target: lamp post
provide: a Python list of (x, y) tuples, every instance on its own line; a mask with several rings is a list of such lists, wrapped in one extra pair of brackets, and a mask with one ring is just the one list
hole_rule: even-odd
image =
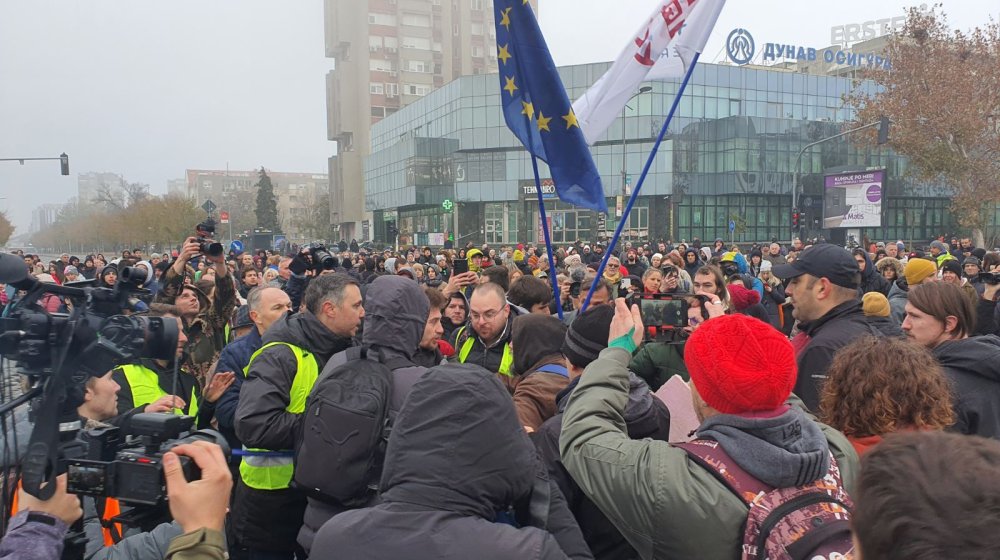
[(36, 157), (14, 158), (0, 158), (0, 161), (17, 161), (23, 166), (25, 161), (47, 161), (56, 160), (60, 161), (61, 176), (69, 176), (69, 157), (65, 152), (56, 157)]
[[(881, 117), (878, 121), (852, 129), (843, 132), (805, 145), (798, 153), (796, 158), (794, 179), (792, 189), (792, 213), (797, 212), (798, 195), (800, 176), (801, 159), (805, 151), (815, 146), (868, 128), (879, 127), (879, 131), (877, 145), (882, 145), (888, 142), (888, 128), (890, 121), (887, 117)], [(793, 230), (792, 243), (796, 235), (801, 233)]]
[(622, 146), (623, 150), (622, 154), (621, 175), (621, 196), (624, 197), (630, 196), (627, 190), (626, 153), (626, 109), (628, 109), (628, 102), (639, 95), (651, 92), (653, 88), (650, 86), (643, 86), (627, 100), (622, 110)]

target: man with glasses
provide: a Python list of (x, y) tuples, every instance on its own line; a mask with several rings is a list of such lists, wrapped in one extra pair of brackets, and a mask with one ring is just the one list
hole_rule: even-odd
[(476, 287), (470, 299), (469, 324), (457, 330), (456, 343), (458, 362), (475, 364), (504, 377), (512, 377), (513, 356), (510, 344), (511, 332), (511, 310), (502, 287), (490, 282)]

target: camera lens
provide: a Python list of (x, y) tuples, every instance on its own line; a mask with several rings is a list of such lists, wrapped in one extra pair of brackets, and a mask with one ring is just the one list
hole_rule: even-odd
[(337, 260), (327, 251), (321, 248), (312, 249), (312, 254), (318, 268), (325, 270), (331, 270), (336, 268)]
[(128, 349), (129, 355), (152, 359), (173, 360), (177, 351), (178, 329), (177, 321), (171, 317), (167, 319), (156, 317), (114, 315), (107, 319), (101, 326), (99, 331), (102, 338), (122, 349)]
[(179, 445), (193, 443), (197, 441), (205, 441), (219, 445), (227, 461), (231, 458), (231, 449), (225, 437), (217, 431), (210, 429), (205, 429), (193, 432), (183, 438), (167, 442), (162, 450), (165, 452)]
[(209, 256), (214, 257), (218, 257), (224, 255), (224, 249), (222, 244), (217, 242), (207, 243), (207, 248), (203, 247), (203, 251)]

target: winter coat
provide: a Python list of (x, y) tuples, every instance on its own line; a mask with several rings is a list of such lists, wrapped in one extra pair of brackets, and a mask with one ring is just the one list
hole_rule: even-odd
[[(513, 399), (517, 415), (523, 426), (536, 431), (542, 423), (557, 412), (556, 397), (570, 382), (561, 349), (567, 329), (556, 317), (533, 314), (518, 316), (513, 322), (512, 346), (515, 350), (513, 368), (516, 375)], [(539, 371), (540, 367), (549, 371)]]
[[(202, 429), (211, 427), (211, 422), (214, 416), (216, 404), (205, 402), (201, 393), (201, 388), (196, 379), (182, 368), (178, 373), (176, 381), (177, 391), (176, 396), (182, 399), (185, 403), (182, 412), (187, 415), (191, 410), (193, 392), (197, 399), (197, 428)], [(135, 409), (144, 409), (148, 402), (135, 403), (132, 390), (121, 367), (113, 369), (112, 378), (120, 387), (117, 397), (118, 414), (122, 415), (136, 412)], [(167, 394), (174, 394), (174, 365), (161, 366), (157, 361), (142, 358), (137, 364), (147, 368), (156, 374), (159, 388)]]
[[(217, 401), (215, 416), (217, 418), (219, 431), (226, 437), (232, 449), (239, 449), (243, 443), (236, 437), (234, 419), (237, 406), (239, 402), (240, 392), (246, 377), (245, 369), (249, 363), (251, 357), (262, 345), (262, 337), (254, 325), (247, 334), (235, 340), (226, 346), (222, 351), (215, 372), (231, 372), (235, 374), (234, 381)], [(231, 460), (231, 464), (238, 465), (240, 461), (239, 457), (235, 456)]]
[[(273, 450), (293, 450), (301, 422), (301, 415), (287, 412), (292, 384), (298, 370), (296, 357), (288, 346), (280, 344), (265, 349), (251, 364), (242, 388), (234, 417), (236, 435), (246, 447)], [(304, 495), (295, 490), (258, 490), (249, 488), (239, 479), (235, 485), (235, 498), (228, 528), (234, 541), (241, 546), (264, 550), (284, 551), (294, 549), (306, 503)], [(312, 352), (321, 371), (330, 357), (352, 345), (352, 339), (336, 336), (311, 313), (287, 314), (272, 325), (264, 335), (262, 343), (285, 342)]]
[(951, 430), (961, 433), (1000, 439), (1000, 337), (989, 335), (942, 342), (931, 351), (945, 370), (951, 381), (955, 398), (954, 405), (957, 421)]
[[(402, 558), (420, 560), (471, 558), (479, 560), (545, 560), (592, 558), (557, 486), (547, 476), (526, 433), (520, 426), (506, 390), (494, 374), (476, 366), (450, 364), (432, 369), (414, 387), (397, 418), (388, 443), (380, 487), (382, 503), (369, 508), (342, 513), (325, 524), (316, 537), (311, 560), (348, 558), (355, 560)], [(542, 496), (541, 488), (550, 494), (547, 525), (520, 517), (521, 528), (497, 521), (499, 512)]]
[[(586, 496), (564, 467), (559, 452), (559, 440), (562, 429), (562, 416), (570, 395), (580, 381), (579, 376), (558, 396), (559, 413), (547, 420), (534, 435), (533, 440), (542, 460), (547, 467), (551, 478), (557, 483), (596, 560), (632, 560), (638, 557), (635, 551), (603, 512)], [(630, 375), (629, 397), (625, 408), (624, 417), (629, 437), (635, 440), (646, 438), (667, 441), (670, 427), (670, 413), (663, 401), (653, 396), (648, 385), (635, 375)]]
[[(700, 259), (698, 251), (692, 248), (689, 248), (684, 255), (685, 268), (684, 269), (692, 279), (693, 279), (696, 274), (697, 270), (703, 266), (703, 264)], [(693, 254), (697, 257), (694, 263), (688, 263), (688, 254)]]
[(633, 372), (647, 383), (653, 391), (657, 390), (673, 376), (677, 375), (686, 381), (690, 379), (683, 357), (685, 338), (678, 335), (675, 340), (669, 341), (645, 342), (634, 355), (629, 365), (629, 370)]
[(869, 292), (877, 292), (887, 296), (889, 292), (891, 285), (884, 277), (872, 262), (868, 253), (862, 251), (866, 264), (865, 270), (861, 274), (861, 281), (859, 289), (859, 293), (862, 295)]
[(905, 277), (901, 277), (891, 284), (887, 296), (890, 307), (890, 317), (895, 321), (897, 325), (901, 325), (905, 317), (905, 306), (908, 300), (908, 284)]
[(808, 344), (797, 353), (798, 375), (794, 391), (810, 411), (818, 411), (821, 387), (827, 377), (827, 373), (836, 351), (862, 336), (901, 336), (901, 331), (897, 328), (890, 329), (886, 325), (882, 331), (864, 317), (860, 300), (853, 300), (838, 305), (817, 320), (800, 326), (804, 335), (809, 337)]
[(499, 372), (505, 347), (510, 343), (512, 324), (515, 314), (512, 306), (510, 315), (502, 333), (498, 340), (488, 347), (476, 333), (471, 324), (467, 324), (454, 331), (454, 346), (456, 353), (456, 362), (466, 339), (473, 338), (473, 344), (465, 363), (478, 365), (490, 371)]
[[(643, 559), (690, 558), (718, 559), (739, 558), (747, 512), (746, 505), (712, 473), (690, 458), (685, 451), (662, 441), (629, 439), (624, 414), (629, 397), (628, 351), (614, 347), (603, 350), (599, 358), (586, 369), (564, 412), (560, 448), (563, 465), (586, 495), (607, 515)], [(816, 422), (799, 409), (782, 407), (780, 416), (756, 419), (721, 414), (708, 419), (698, 428), (698, 437), (712, 437), (744, 469), (768, 484), (785, 487), (818, 479), (826, 474), (824, 468), (808, 468), (825, 461), (827, 450), (837, 459), (847, 491), (851, 491), (859, 462), (850, 442), (840, 433)]]
[(764, 289), (764, 296), (760, 303), (767, 312), (768, 322), (776, 328), (781, 329), (781, 320), (782, 314), (780, 310), (781, 305), (785, 303), (787, 297), (783, 285), (779, 283), (773, 286), (770, 291)]
[(222, 533), (210, 529), (204, 528), (184, 534), (172, 540), (164, 560), (223, 560), (229, 557), (226, 551), (226, 544)]
[[(390, 414), (395, 415), (402, 407), (405, 399), (419, 378), (427, 372), (427, 368), (413, 364), (414, 357), (419, 347), (430, 310), (428, 300), (416, 282), (405, 277), (387, 275), (378, 278), (371, 284), (364, 304), (365, 313), (362, 346), (369, 348), (369, 352), (380, 352), (387, 360), (404, 359), (412, 364), (407, 367), (401, 367), (393, 370), (391, 397), (389, 405)], [(317, 531), (331, 518), (348, 508), (320, 501), (310, 497), (297, 542), (309, 553)], [(321, 378), (350, 359), (345, 351), (331, 357), (322, 371)]]

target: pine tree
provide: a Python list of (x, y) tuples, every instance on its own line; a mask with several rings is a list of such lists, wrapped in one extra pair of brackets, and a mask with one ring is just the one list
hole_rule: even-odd
[(257, 227), (261, 229), (279, 232), (281, 227), (278, 222), (277, 203), (272, 183), (270, 178), (262, 166), (259, 172), (259, 179), (256, 185), (257, 189), (256, 207), (255, 212), (257, 220)]

